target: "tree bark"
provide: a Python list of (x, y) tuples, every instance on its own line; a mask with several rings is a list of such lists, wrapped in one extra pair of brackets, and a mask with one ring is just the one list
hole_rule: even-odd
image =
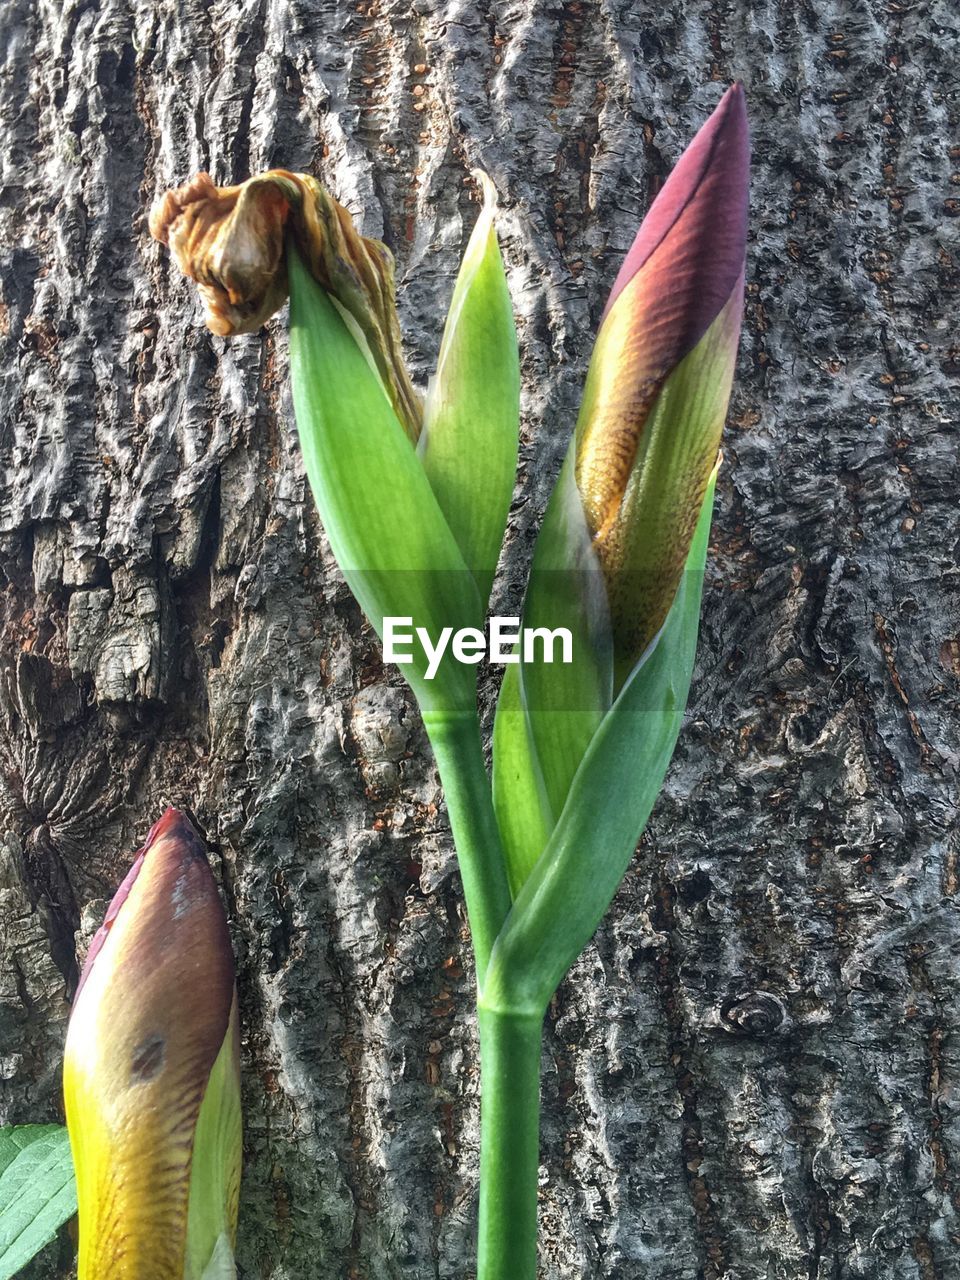
[[(516, 611), (538, 521), (572, 427), (593, 334), (620, 259), (658, 184), (732, 78), (747, 86), (755, 152), (746, 323), (714, 525), (698, 666), (686, 727), (652, 824), (606, 922), (553, 1003), (544, 1046), (540, 1208), (541, 1276), (663, 1280), (949, 1280), (960, 1275), (960, 1059), (957, 786), (960, 668), (955, 337), (958, 188), (957, 11), (945, 3), (721, 3), (717, 0), (230, 0), (160, 5), (143, 0), (5, 0), (0, 89), (0, 627), (0, 1106), (5, 1123), (59, 1119), (61, 1046), (78, 957), (144, 834), (168, 802), (190, 807), (207, 833), (235, 932), (244, 1027), (246, 1152), (239, 1259), (244, 1278), (450, 1279), (472, 1275), (478, 1160), (477, 1050), (468, 939), (446, 813), (415, 705), (339, 578), (305, 486), (290, 403), (283, 317), (260, 335), (224, 342), (205, 331), (195, 295), (145, 229), (155, 195), (204, 167), (222, 184), (276, 165), (315, 173), (395, 255), (408, 360), (422, 387), (431, 371), (459, 258), (476, 211), (467, 171), (485, 167), (502, 193), (502, 238), (522, 344), (524, 417), (520, 477), (494, 611)], [(34, 1265), (35, 1278), (70, 1274), (67, 1240)]]

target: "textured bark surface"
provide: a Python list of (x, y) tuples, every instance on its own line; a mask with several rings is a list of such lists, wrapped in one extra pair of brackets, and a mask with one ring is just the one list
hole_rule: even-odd
[[(521, 335), (524, 384), (523, 458), (497, 610), (516, 603), (540, 515), (572, 425), (590, 342), (620, 257), (662, 177), (731, 78), (745, 81), (756, 142), (746, 325), (718, 500), (698, 668), (685, 732), (654, 820), (604, 927), (556, 998), (545, 1042), (541, 1206), (542, 1276), (660, 1280), (946, 1280), (960, 1276), (960, 1022), (957, 795), (960, 646), (957, 437), (958, 15), (950, 4), (577, 0), (160, 0), (7, 0), (0, 15), (0, 626), (0, 1105), (4, 1122), (57, 1119), (60, 1057), (76, 955), (150, 824), (168, 801), (190, 806), (209, 834), (235, 932), (245, 1033), (246, 1166), (240, 1260), (244, 1278), (469, 1278), (476, 1197), (477, 1081), (468, 941), (441, 794), (414, 704), (340, 581), (306, 492), (291, 412), (283, 318), (264, 335), (224, 343), (203, 329), (196, 299), (144, 226), (155, 193), (205, 167), (222, 183), (274, 165), (313, 172), (396, 252), (409, 361), (422, 386), (431, 369), (460, 252), (475, 214), (467, 170), (483, 165), (501, 188), (503, 242)], [(68, 1274), (68, 1244), (47, 1251), (34, 1276)]]

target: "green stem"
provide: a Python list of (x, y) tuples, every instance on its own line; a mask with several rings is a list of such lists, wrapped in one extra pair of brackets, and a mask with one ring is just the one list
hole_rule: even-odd
[(458, 858), (475, 954), (478, 988), (482, 988), (492, 947), (511, 907), (511, 898), (482, 748), (478, 716), (471, 712), (431, 712), (422, 717), (433, 748), (442, 783)]
[(512, 905), (476, 714), (461, 713), (429, 713), (423, 718), (438, 764), (460, 866), (476, 958), (482, 1082), (480, 1198), (477, 1280), (536, 1280), (540, 1054), (542, 1013), (484, 1006), (482, 994), (491, 952)]
[(487, 1009), (481, 1002), (478, 1008), (481, 1055), (481, 1166), (477, 1280), (537, 1280), (537, 1198), (539, 1153), (539, 1088), (542, 1020), (539, 1016)]

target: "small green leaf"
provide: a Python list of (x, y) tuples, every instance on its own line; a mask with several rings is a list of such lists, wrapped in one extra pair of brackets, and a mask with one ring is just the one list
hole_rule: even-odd
[(236, 1267), (234, 1255), (227, 1234), (222, 1234), (218, 1239), (213, 1252), (199, 1280), (236, 1280)]
[[(358, 330), (355, 334), (330, 298), (309, 274), (292, 244), (287, 247), (290, 290), (290, 352), (294, 405), (305, 466), (324, 528), (341, 571), (369, 620), (382, 636), (384, 616), (412, 617), (412, 628), (424, 628), (435, 645), (444, 628), (479, 627), (483, 617), (475, 583), (439, 506), (414, 447), (400, 425), (377, 374), (365, 356)], [(424, 710), (474, 709), (476, 668), (457, 662), (448, 649), (435, 677), (427, 681), (428, 658), (422, 645), (413, 644), (413, 663), (402, 667)]]
[(484, 174), (479, 174), (484, 190), (484, 205), (470, 239), (455, 287), (442, 341), (436, 375), (428, 394), (419, 449), (426, 474), (448, 524), (476, 581), (481, 601), (486, 605), (499, 556), (516, 475), (519, 426), (519, 359), (514, 317), (494, 224), (496, 199), (492, 181)]
[(518, 677), (505, 679), (498, 704), (494, 743), (494, 793), (511, 883), (515, 894), (536, 862), (565, 803), (571, 781), (612, 700), (612, 658), (605, 583), (591, 545), (573, 472), (572, 445), (546, 512), (536, 548), (523, 614), (523, 641), (535, 639), (538, 629), (545, 633), (565, 628), (571, 635), (571, 662), (543, 661), (543, 645), (537, 641), (534, 660), (520, 663)]
[(191, 1162), (184, 1280), (217, 1280), (222, 1276), (234, 1277), (232, 1242), (236, 1234), (236, 1221), (242, 1165), (242, 1130), (239, 1027), (236, 998), (231, 1009), (230, 1023), (222, 1046), (208, 1078), (195, 1129)]
[(523, 640), (564, 627), (571, 634), (571, 662), (543, 661), (540, 647), (532, 661), (521, 662), (522, 694), (549, 802), (555, 815), (562, 811), (574, 773), (612, 701), (612, 656), (604, 580), (594, 556), (575, 480), (571, 447), (552, 496), (537, 543), (523, 615)]
[(549, 838), (554, 822), (531, 736), (528, 717), (523, 706), (518, 664), (506, 668), (497, 704), (493, 736), (493, 800), (511, 892), (515, 898)]
[(66, 1128), (54, 1125), (28, 1125), (0, 1128), (0, 1280), (10, 1280), (53, 1238), (61, 1225), (77, 1211), (77, 1201), (72, 1159)]
[(570, 965), (590, 940), (628, 866), (660, 790), (680, 730), (695, 659), (703, 576), (716, 473), (709, 484), (678, 592), (657, 643), (636, 668), (597, 731), (572, 782), (567, 800), (546, 848), (524, 883), (491, 954), (482, 999), (487, 1007), (542, 1013)]

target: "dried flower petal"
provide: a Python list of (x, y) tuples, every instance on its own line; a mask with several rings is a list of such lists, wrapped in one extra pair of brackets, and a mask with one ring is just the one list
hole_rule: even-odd
[(185, 275), (197, 282), (206, 308), (207, 327), (220, 336), (254, 332), (285, 303), (288, 290), (284, 247), (289, 232), (316, 280), (354, 321), (406, 433), (416, 442), (423, 413), (403, 360), (396, 310), (393, 259), (386, 245), (358, 234), (350, 214), (311, 176), (273, 169), (238, 186), (217, 188), (207, 173), (199, 173), (185, 185), (166, 192), (154, 206), (148, 222), (152, 236), (169, 247)]

